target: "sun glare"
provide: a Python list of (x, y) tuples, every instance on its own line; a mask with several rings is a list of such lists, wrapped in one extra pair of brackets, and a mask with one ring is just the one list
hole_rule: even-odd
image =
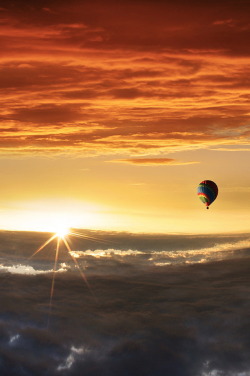
[(60, 238), (61, 239), (62, 239), (70, 233), (70, 232), (69, 228), (61, 228), (57, 230), (56, 233), (56, 237)]

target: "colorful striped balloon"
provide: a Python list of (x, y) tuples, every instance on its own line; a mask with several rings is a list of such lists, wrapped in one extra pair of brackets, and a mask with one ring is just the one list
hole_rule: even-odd
[(205, 180), (201, 182), (198, 187), (197, 193), (201, 201), (206, 205), (207, 209), (209, 209), (209, 205), (215, 200), (218, 194), (218, 188), (216, 184), (213, 181), (209, 180)]

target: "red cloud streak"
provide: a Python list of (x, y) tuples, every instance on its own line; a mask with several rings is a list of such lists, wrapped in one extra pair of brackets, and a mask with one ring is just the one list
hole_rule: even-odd
[(179, 165), (194, 164), (198, 162), (186, 162), (178, 161), (174, 159), (168, 158), (130, 158), (132, 159), (127, 159), (112, 161), (115, 162), (122, 162), (137, 165), (146, 165), (144, 166), (151, 165)]

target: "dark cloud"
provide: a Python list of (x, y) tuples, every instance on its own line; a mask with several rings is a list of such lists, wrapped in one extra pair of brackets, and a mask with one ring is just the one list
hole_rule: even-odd
[(7, 63), (2, 63), (0, 66), (0, 77), (1, 79), (0, 88), (5, 90), (8, 89), (15, 89), (19, 91), (34, 90), (35, 100), (40, 93), (35, 92), (39, 88), (45, 94), (51, 95), (51, 91), (58, 98), (62, 91), (71, 90), (76, 87), (80, 82), (84, 86), (88, 87), (93, 84), (98, 86), (98, 81), (103, 82), (110, 72), (101, 68), (96, 69), (91, 67), (80, 64), (72, 66), (69, 61), (49, 62), (42, 58), (40, 62), (39, 59), (24, 62), (20, 57), (16, 59), (18, 60)]
[[(87, 239), (72, 239), (72, 246), (87, 254), (77, 259), (82, 264), (86, 258), (91, 267), (84, 268), (95, 297), (89, 290), (73, 267), (56, 275), (55, 291), (48, 330), (49, 300), (52, 273), (31, 275), (20, 274), (1, 269), (0, 344), (0, 370), (2, 375), (79, 375), (86, 374), (90, 376), (136, 375), (155, 376), (165, 374), (180, 376), (212, 375), (233, 376), (246, 375), (250, 368), (249, 355), (249, 282), (249, 235), (190, 236), (113, 233), (83, 231), (85, 235), (95, 237), (94, 242)], [(49, 234), (12, 232), (1, 232), (0, 258), (1, 264), (28, 263), (36, 268), (47, 267), (53, 263), (54, 244), (44, 253), (39, 253), (31, 260), (26, 259), (40, 244), (48, 238)], [(166, 259), (165, 251), (179, 259), (176, 264), (156, 266), (147, 262), (157, 250)], [(98, 243), (102, 241), (115, 243), (116, 252), (102, 259), (90, 255), (87, 251), (110, 250), (110, 244)], [(194, 257), (202, 253), (206, 255), (221, 252), (220, 257), (200, 262)], [(194, 258), (191, 264), (186, 263), (190, 260), (191, 250)], [(185, 257), (178, 255), (184, 251), (188, 252)], [(91, 258), (100, 261), (91, 264)]]
[(63, 105), (47, 104), (31, 108), (20, 108), (15, 110), (12, 114), (8, 115), (8, 119), (13, 120), (25, 122), (38, 123), (47, 123), (49, 124), (71, 122), (78, 120), (82, 117), (80, 111), (79, 106), (75, 105)]
[(134, 88), (125, 88), (123, 89), (117, 89), (110, 92), (115, 98), (126, 99), (131, 99), (136, 98), (142, 96), (142, 94), (138, 89)]
[[(59, 2), (55, 1), (48, 3), (44, 2), (33, 4), (18, 2), (6, 5), (7, 13), (11, 14), (14, 19), (18, 18), (19, 22), (26, 25), (48, 26), (61, 25), (60, 36), (64, 43), (68, 43), (93, 47), (98, 41), (102, 48), (120, 48), (152, 50), (161, 49), (217, 49), (238, 55), (249, 53), (247, 42), (249, 35), (247, 12), (249, 8), (249, 3), (232, 1), (227, 3), (223, 1), (210, 3), (199, 3), (195, 0), (188, 3), (182, 0), (173, 4), (160, 1), (154, 2), (150, 1), (122, 2), (108, 1), (105, 5), (100, 1), (80, 3), (76, 1), (71, 2), (70, 7), (67, 2)], [(80, 24), (88, 25), (82, 31), (70, 26)]]

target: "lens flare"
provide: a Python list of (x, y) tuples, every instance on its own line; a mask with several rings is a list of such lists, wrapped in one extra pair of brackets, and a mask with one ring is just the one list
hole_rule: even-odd
[(57, 224), (57, 228), (55, 234), (53, 235), (43, 244), (31, 255), (29, 259), (31, 258), (41, 251), (50, 243), (55, 240), (56, 240), (56, 247), (54, 264), (50, 295), (49, 310), (49, 311), (47, 327), (49, 329), (51, 310), (52, 312), (52, 307), (54, 292), (55, 279), (55, 275), (57, 271), (58, 258), (59, 258), (60, 245), (63, 244), (66, 248), (70, 257), (72, 258), (76, 266), (78, 267), (80, 274), (92, 295), (94, 295), (92, 290), (84, 273), (81, 269), (80, 266), (77, 261), (71, 254), (72, 250), (69, 245), (68, 240), (67, 242), (66, 237), (72, 235), (72, 233), (68, 227), (61, 223), (62, 224)]
[(52, 279), (50, 295), (48, 323), (47, 327), (49, 329), (50, 317), (52, 310), (53, 299), (54, 293), (55, 280), (55, 276), (57, 272), (57, 268), (60, 249), (63, 245), (67, 250), (70, 257), (73, 261), (75, 265), (78, 269), (81, 276), (88, 289), (94, 298), (96, 299), (95, 295), (89, 283), (85, 274), (80, 267), (79, 263), (74, 255), (74, 253), (69, 244), (69, 238), (74, 237), (86, 239), (102, 243), (112, 243), (114, 242), (100, 240), (100, 239), (77, 232), (71, 231), (69, 227), (65, 225), (65, 222), (56, 223), (56, 228), (53, 235), (34, 252), (29, 258), (30, 259), (37, 254), (47, 247), (51, 242), (56, 241), (56, 245), (54, 265)]

